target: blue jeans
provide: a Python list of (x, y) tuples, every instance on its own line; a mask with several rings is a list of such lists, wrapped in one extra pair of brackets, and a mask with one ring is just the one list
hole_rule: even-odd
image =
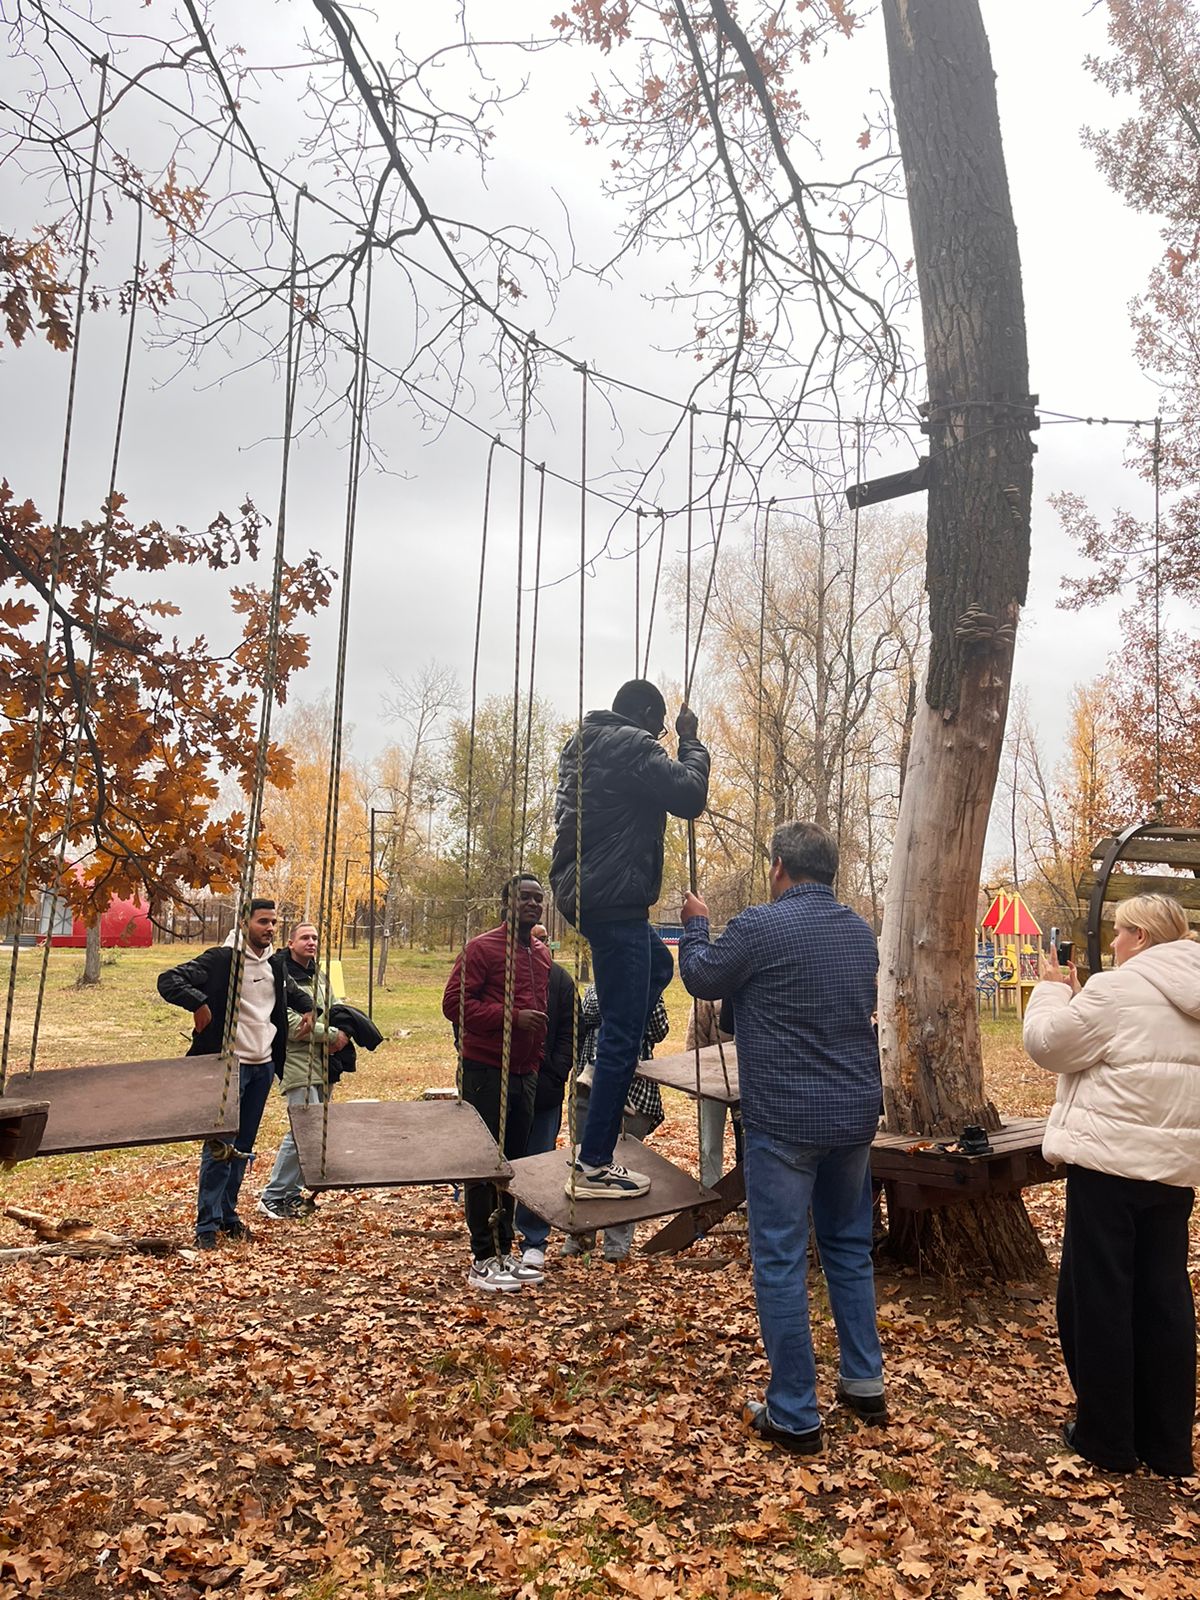
[(757, 1310), (771, 1375), (766, 1394), (769, 1421), (788, 1432), (806, 1432), (820, 1425), (807, 1290), (807, 1250), (810, 1209), (839, 1343), (839, 1379), (845, 1391), (862, 1396), (883, 1394), (882, 1354), (878, 1337), (871, 1252), (872, 1220), (869, 1143), (831, 1148), (796, 1145), (749, 1126), (744, 1128), (746, 1190)]
[[(526, 1152), (530, 1156), (547, 1153), (555, 1148), (562, 1121), (563, 1106), (561, 1101), (557, 1104), (534, 1110)], [(550, 1232), (550, 1224), (518, 1202), (516, 1207), (515, 1222), (525, 1248), (545, 1251)]]
[[(211, 1142), (205, 1142), (202, 1152), (199, 1173), (196, 1234), (209, 1234), (230, 1230), (237, 1222), (237, 1206), (240, 1189), (248, 1162), (244, 1159), (214, 1160)], [(269, 1060), (258, 1064), (239, 1063), (239, 1125), (233, 1146), (239, 1151), (251, 1154), (274, 1076), (273, 1063)]]
[(601, 1167), (610, 1163), (620, 1132), (625, 1103), (639, 1061), (641, 1045), (648, 1019), (675, 973), (672, 954), (645, 919), (591, 923), (585, 919), (580, 930), (589, 941), (597, 999), (601, 1018), (587, 1119), (580, 1142), (579, 1159), (588, 1166)]
[[(284, 1208), (301, 1197), (303, 1181), (296, 1144), (289, 1125), (280, 1146), (268, 1183), (261, 1196), (263, 1203), (276, 1208)], [(283, 1097), (289, 1107), (321, 1103), (321, 1089), (318, 1084), (300, 1086), (286, 1092)]]

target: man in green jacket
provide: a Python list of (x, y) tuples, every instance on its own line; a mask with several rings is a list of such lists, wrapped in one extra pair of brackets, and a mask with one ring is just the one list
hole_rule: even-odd
[[(324, 974), (317, 963), (318, 931), (312, 923), (301, 923), (294, 929), (286, 946), (274, 959), (281, 963), (286, 980), (312, 998), (313, 1010), (303, 1016), (289, 1008), (287, 1045), (280, 1076), (280, 1091), (288, 1106), (322, 1103), (322, 1090), (328, 1076), (326, 1053), (334, 1054), (348, 1044), (346, 1035), (328, 1023), (331, 998)], [(258, 1214), (273, 1220), (289, 1220), (305, 1214), (302, 1177), (295, 1141), (289, 1127), (283, 1139), (270, 1178), (257, 1205)]]

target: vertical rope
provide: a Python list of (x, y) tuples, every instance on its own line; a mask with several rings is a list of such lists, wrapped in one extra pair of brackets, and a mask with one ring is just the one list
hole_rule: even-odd
[(655, 616), (665, 544), (666, 512), (660, 508), (657, 513), (659, 520), (659, 539), (654, 578), (646, 635), (643, 668), (641, 676), (648, 676), (650, 654)]
[[(845, 650), (845, 673), (839, 746), (839, 769), (837, 815), (837, 838), (840, 872), (844, 823), (847, 749), (850, 709), (853, 690), (853, 666), (854, 662), (853, 633), (856, 617), (855, 613), (860, 542), (860, 509), (856, 498), (853, 515), (852, 553)], [(855, 419), (856, 450), (856, 484), (863, 481), (863, 420)]]
[(1161, 821), (1163, 796), (1162, 781), (1161, 690), (1161, 495), (1160, 469), (1161, 447), (1161, 415), (1155, 415), (1152, 450), (1154, 498), (1154, 764), (1155, 782), (1154, 801), (1157, 818)]
[[(267, 649), (253, 785), (246, 825), (246, 857), (239, 892), (242, 913), (251, 899), (257, 862), (278, 657), (289, 478), (299, 364), (300, 332), (297, 319), (300, 205), (307, 192), (302, 186), (297, 192), (294, 207), (289, 279), (285, 380), (284, 426), (282, 445), (280, 490), (268, 622)], [(219, 1117), (224, 1120), (235, 1062), (234, 1049), (243, 995), (244, 957), (244, 914), (236, 925), (222, 1046), (226, 1067)]]
[(521, 835), (524, 839), (527, 833), (534, 701), (540, 598), (544, 521), (546, 467), (544, 462), (538, 465), (539, 481), (533, 587), (533, 602), (530, 633), (530, 651), (524, 759), (524, 779), (522, 805)]
[[(586, 365), (577, 368), (581, 378), (581, 406), (578, 623), (579, 651), (576, 742), (575, 917), (576, 935), (574, 961), (574, 980), (577, 993), (581, 978), (582, 932), (582, 905), (584, 754), (585, 635), (586, 613), (588, 386)], [(576, 1200), (575, 1194), (578, 1153), (578, 1121), (577, 1086), (579, 1047), (579, 1007), (577, 1002), (572, 1011), (572, 1056), (568, 1094), (568, 1130), (571, 1150), (569, 1222), (574, 1223)]]
[[(338, 639), (335, 673), (331, 760), (322, 851), (320, 889), (317, 924), (319, 943), (313, 990), (314, 1012), (320, 997), (321, 964), (324, 960), (325, 1036), (321, 1043), (321, 1095), (322, 1099), (321, 1176), (326, 1175), (330, 1098), (329, 1071), (329, 1015), (333, 996), (331, 979), (333, 890), (340, 815), (340, 785), (343, 755), (346, 672), (359, 488), (361, 480), (369, 377), (369, 349), (373, 280), (373, 253), (367, 252), (362, 335), (356, 346), (352, 396), (351, 434), (348, 468)], [(309, 1034), (307, 1077), (310, 1089), (313, 1085), (316, 1053), (316, 1027)]]
[[(499, 1111), (497, 1139), (500, 1159), (504, 1159), (508, 1114), (519, 917), (519, 874), (523, 863), (524, 837), (518, 831), (519, 754), (523, 579), (527, 455), (526, 450), (530, 384), (529, 346), (523, 351), (522, 388), (519, 446), (517, 541), (515, 580), (514, 659), (510, 751), (510, 812), (509, 887), (505, 925), (505, 962), (501, 1051)], [(496, 1260), (503, 1260), (499, 1231), (503, 1205), (501, 1191), (495, 1188), (496, 1203), (489, 1220)]]
[(634, 615), (633, 641), (634, 645), (634, 678), (639, 677), (640, 649), (641, 558), (642, 528), (643, 509), (639, 507), (636, 512), (635, 556)]
[(763, 725), (765, 710), (765, 644), (769, 549), (770, 515), (776, 500), (773, 496), (768, 502), (764, 515), (758, 637), (758, 688), (753, 788), (752, 860), (747, 905), (753, 903), (760, 866), (765, 865), (759, 843), (760, 809), (762, 778)]
[(470, 882), (473, 829), (474, 773), (477, 726), (479, 664), (488, 539), (493, 460), (501, 439), (496, 435), (489, 446), (486, 465), (475, 626), (472, 662), (471, 701), (468, 736), (464, 862), (463, 939), (460, 967), (459, 1020), (457, 1048), (456, 1091), (458, 1102), (462, 1102), (466, 990), (466, 947), (470, 937), (471, 913)]
[[(75, 334), (70, 362), (55, 524), (51, 542), (50, 577), (45, 630), (38, 683), (38, 696), (31, 753), (28, 804), (23, 835), (16, 905), (16, 922), (9, 973), (0, 1056), (0, 1094), (4, 1089), (7, 1079), (20, 943), (20, 928), (28, 892), (36, 817), (43, 737), (49, 689), (50, 658), (62, 558), (63, 529), (87, 281), (89, 276), (90, 248), (102, 121), (107, 83), (108, 55), (99, 58), (100, 80), (83, 223), (79, 280), (76, 297)], [(51, 924), (47, 931), (47, 945), (52, 935), (54, 898), (51, 900)]]
[[(144, 213), (141, 198), (135, 198), (136, 214), (135, 245), (128, 329), (123, 361), (100, 554), (85, 668), (78, 686), (78, 718), (66, 795), (54, 881), (56, 886), (63, 881), (73, 819), (75, 797), (92, 694), (92, 683), (102, 606), (107, 581), (111, 539), (115, 513), (115, 496), (130, 378), (137, 309), (140, 293)], [(43, 948), (31, 1038), (28, 1072), (31, 1076), (35, 1070), (53, 930), (49, 927)], [(103, 781), (103, 774), (97, 769), (96, 777), (99, 794)]]

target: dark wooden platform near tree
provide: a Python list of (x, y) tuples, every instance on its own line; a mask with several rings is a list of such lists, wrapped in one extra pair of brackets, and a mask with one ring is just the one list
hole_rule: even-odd
[(1040, 1153), (1046, 1125), (1045, 1118), (1024, 1118), (1005, 1121), (999, 1130), (989, 1133), (993, 1154), (967, 1157), (922, 1147), (932, 1142), (915, 1136), (879, 1133), (872, 1142), (871, 1176), (884, 1182), (889, 1207), (923, 1210), (989, 1194), (1012, 1191), (1064, 1177), (1066, 1168), (1048, 1163)]
[(324, 1107), (292, 1106), (289, 1115), (305, 1185), (311, 1190), (507, 1180), (514, 1169), (502, 1158), (496, 1143), (474, 1107), (459, 1102), (335, 1101), (328, 1106), (328, 1131), (324, 1164), (322, 1158)]
[[(732, 1043), (703, 1047), (699, 1052), (700, 1080), (700, 1098), (714, 1100), (726, 1105), (736, 1105), (740, 1099), (736, 1046)], [(696, 1099), (696, 1051), (686, 1051), (639, 1063), (638, 1075), (661, 1086), (676, 1089)], [(724, 1054), (724, 1070), (722, 1066), (722, 1050)]]
[(48, 1103), (48, 1115), (39, 1144), (30, 1154), (46, 1156), (218, 1138), (228, 1140), (236, 1133), (239, 1117), (238, 1075), (234, 1066), (223, 1117), (220, 1112), (226, 1079), (226, 1061), (217, 1054), (163, 1060), (102, 1064), (39, 1071), (10, 1080), (8, 1097), (0, 1101), (0, 1107), (17, 1098)]
[(601, 1201), (573, 1200), (564, 1192), (568, 1173), (568, 1152), (565, 1148), (513, 1161), (510, 1190), (523, 1204), (554, 1227), (566, 1232), (586, 1232), (688, 1211), (716, 1199), (714, 1192), (703, 1188), (692, 1175), (673, 1165), (657, 1152), (633, 1138), (623, 1135), (617, 1145), (613, 1160), (651, 1178), (650, 1192), (633, 1200)]
[(27, 1159), (35, 1154), (41, 1141), (48, 1118), (49, 1104), (47, 1100), (30, 1100), (12, 1096), (0, 1097), (0, 1162), (14, 1162)]

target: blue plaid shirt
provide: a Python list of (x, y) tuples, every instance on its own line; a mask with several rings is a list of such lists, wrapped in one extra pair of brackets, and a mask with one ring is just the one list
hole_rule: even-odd
[(871, 1140), (880, 1115), (881, 1081), (877, 1038), (871, 1019), (876, 1005), (878, 954), (873, 932), (858, 915), (836, 900), (829, 886), (807, 882), (791, 886), (777, 901), (748, 909), (734, 918), (714, 944), (710, 942), (707, 918), (695, 918), (685, 927), (679, 947), (679, 968), (687, 990), (700, 999), (733, 1001), (742, 1112), (745, 1125), (792, 1143), (830, 1148)]

